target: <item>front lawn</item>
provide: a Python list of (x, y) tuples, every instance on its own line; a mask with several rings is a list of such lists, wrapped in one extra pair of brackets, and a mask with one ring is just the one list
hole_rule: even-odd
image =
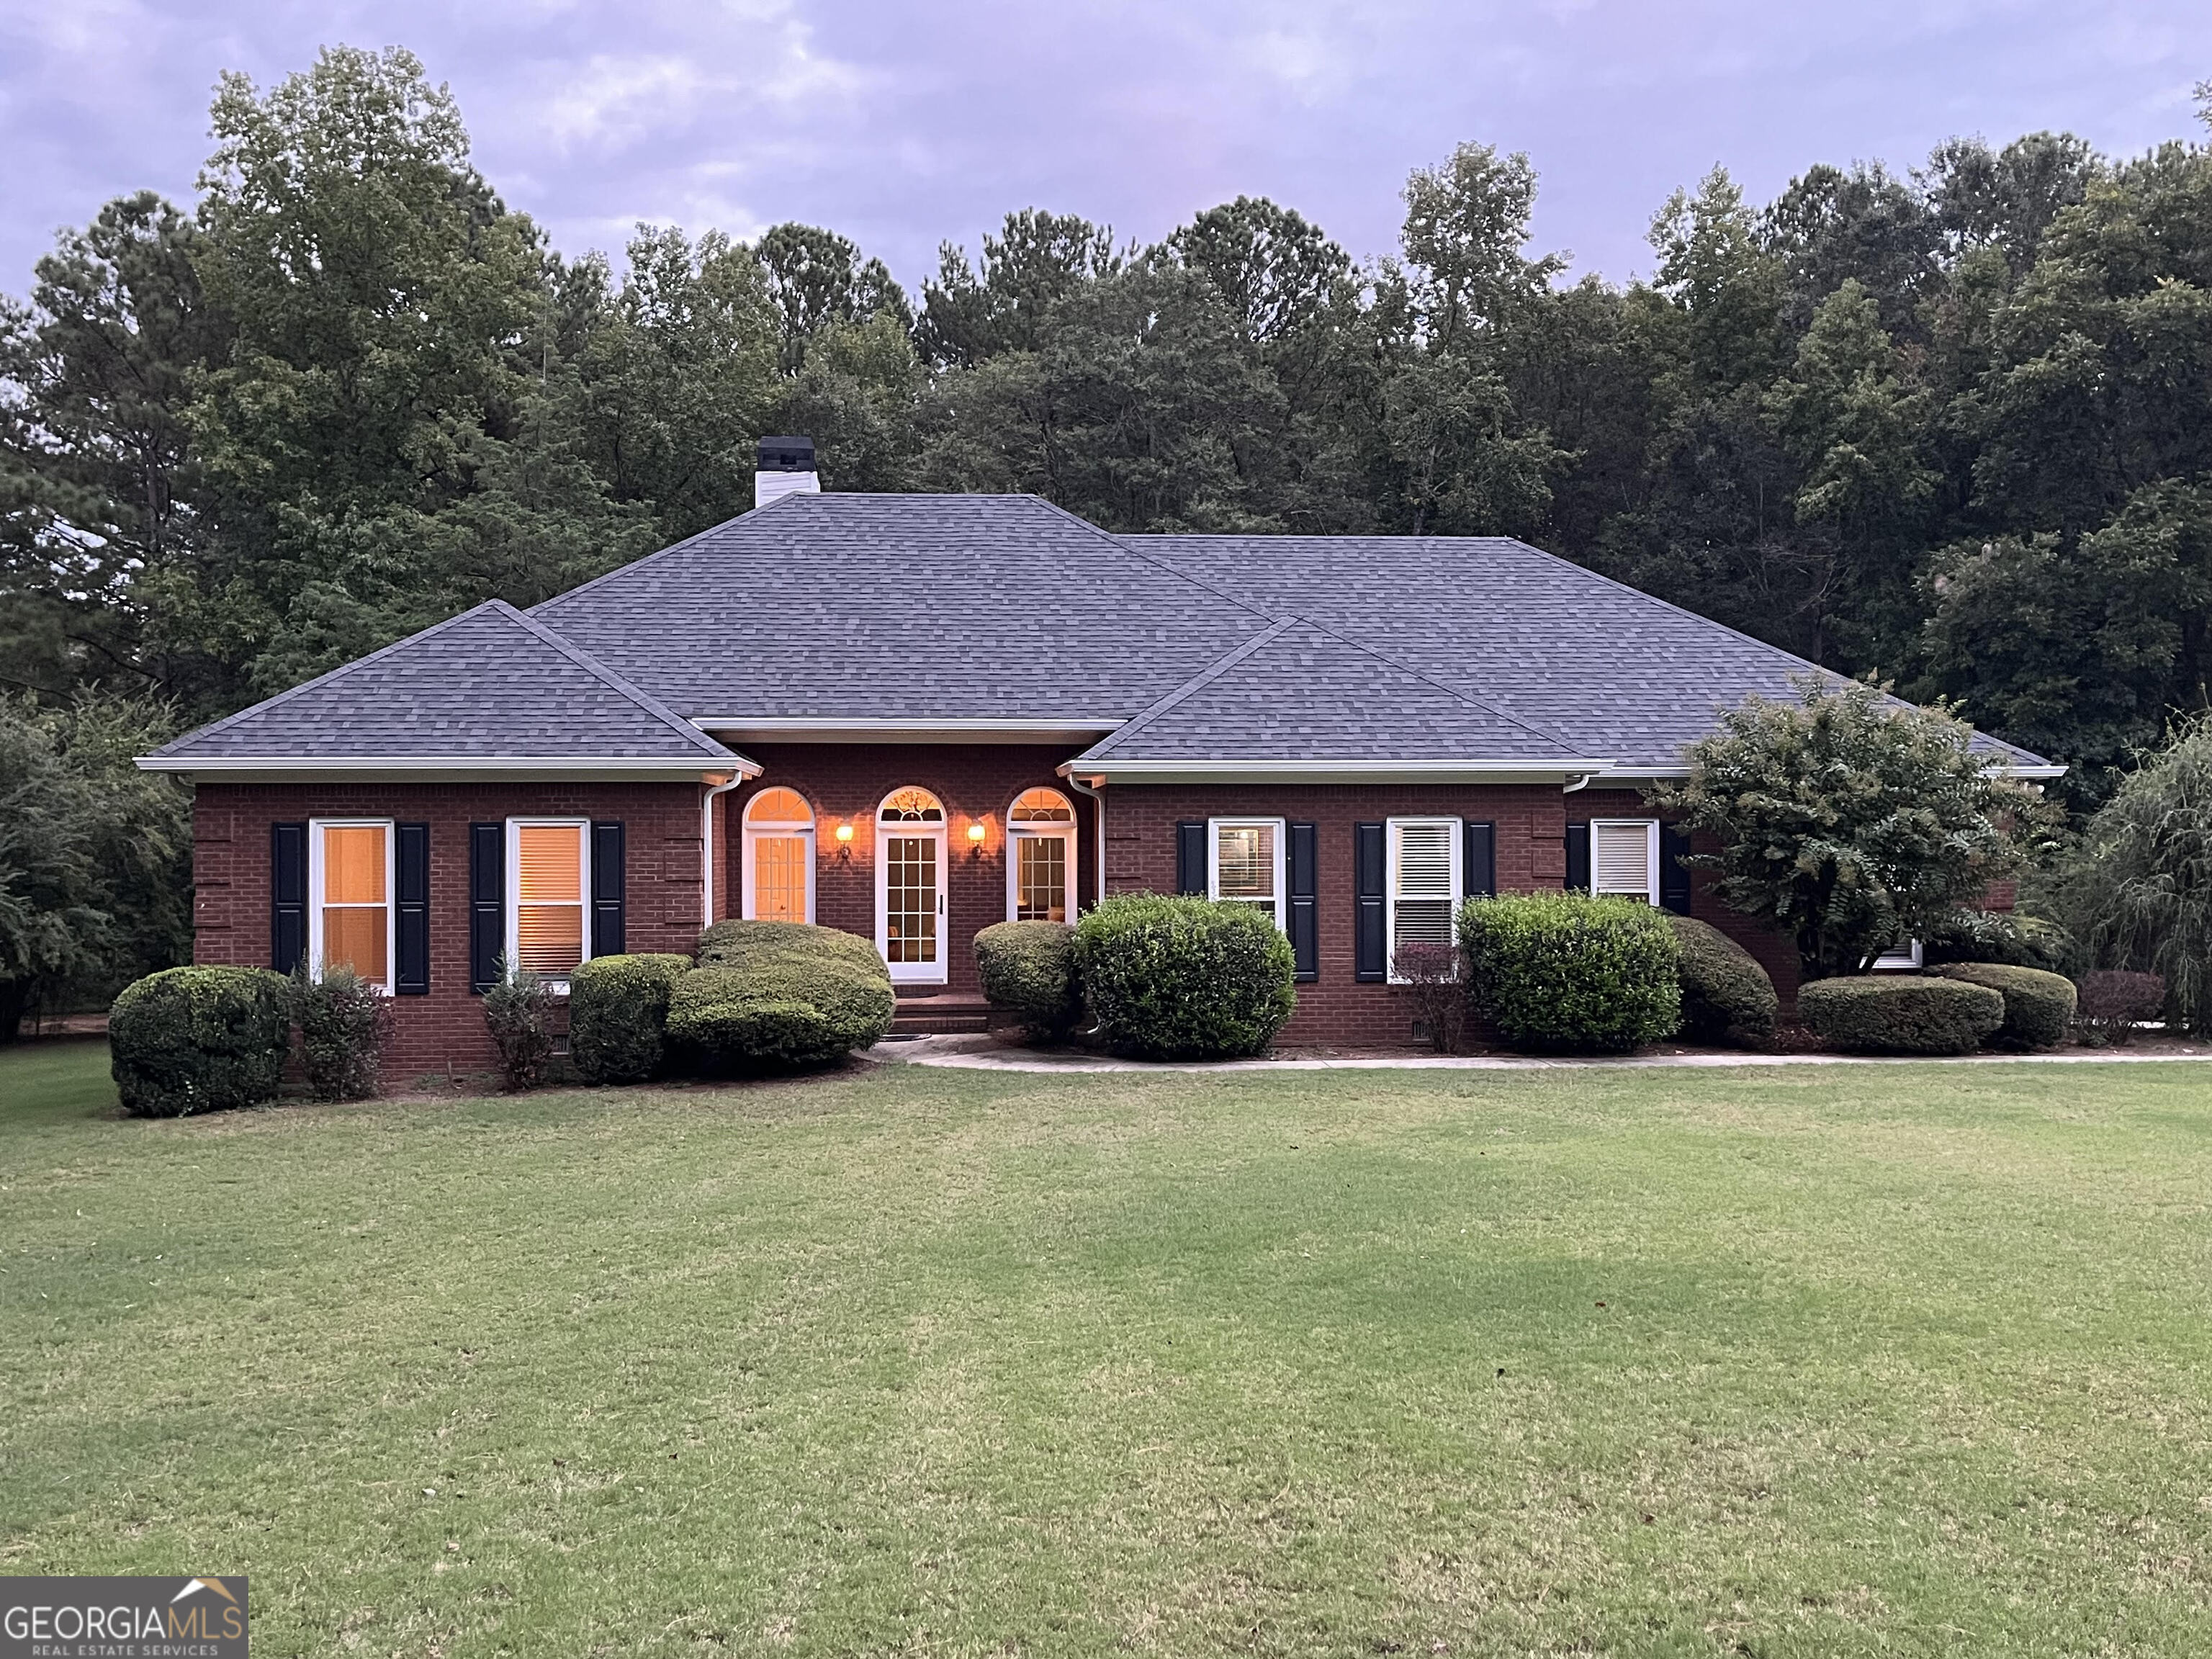
[(40, 1044), (0, 1057), (0, 1572), (250, 1572), (258, 1655), (1075, 1654), (2184, 1655), (2212, 1650), (2212, 1068), (2192, 1064), (1046, 1077), (890, 1067), (795, 1085), (277, 1109), (163, 1123), (114, 1120), (97, 1046)]

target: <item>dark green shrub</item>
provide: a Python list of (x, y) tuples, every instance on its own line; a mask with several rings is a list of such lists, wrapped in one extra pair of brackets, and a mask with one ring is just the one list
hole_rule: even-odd
[(518, 1092), (538, 1085), (554, 1047), (550, 1028), (551, 995), (539, 978), (526, 972), (509, 973), (484, 993), (483, 1006), (487, 1026), (499, 1054), (507, 1088)]
[(1202, 1060), (1248, 1056), (1261, 1053), (1295, 1010), (1294, 957), (1288, 940), (1269, 916), (1249, 906), (1137, 893), (1109, 898), (1084, 917), (1076, 930), (1077, 975), (1102, 1040), (1118, 1053), (1158, 1060)]
[(1962, 963), (1948, 965), (1939, 971), (1943, 978), (1994, 989), (2002, 996), (2005, 1019), (1991, 1041), (1998, 1046), (2023, 1049), (2052, 1048), (2065, 1042), (2075, 1012), (2077, 995), (2074, 983), (2059, 975), (2034, 968), (1998, 963)]
[(1474, 1007), (1514, 1047), (1547, 1051), (1626, 1052), (1674, 1034), (1682, 1012), (1676, 938), (1663, 913), (1636, 901), (1573, 893), (1546, 893), (1473, 899), (1460, 907), (1458, 934), (1468, 963)]
[(1075, 966), (1074, 927), (1042, 920), (998, 923), (978, 932), (973, 941), (983, 994), (991, 1005), (1018, 1019), (1030, 1039), (1044, 1042), (1062, 1041), (1081, 1025), (1084, 1006)]
[(1998, 963), (2059, 972), (2073, 951), (2073, 941), (2064, 928), (2053, 922), (2022, 914), (1974, 910), (1956, 912), (1923, 933), (1923, 961), (1929, 966), (1963, 963)]
[(833, 1063), (880, 1040), (890, 1027), (896, 1003), (883, 958), (867, 941), (833, 928), (782, 922), (731, 921), (714, 925), (700, 939), (699, 968), (680, 976), (671, 993), (666, 1038), (681, 1063), (701, 1071), (738, 1073)]
[(596, 957), (580, 965), (569, 977), (570, 1061), (583, 1081), (597, 1084), (641, 1081), (659, 1073), (665, 1060), (665, 1030), (671, 994), (677, 980), (692, 966), (690, 957), (675, 954), (623, 954)]
[(2005, 1023), (2005, 998), (1990, 988), (1940, 977), (1900, 975), (1829, 979), (1803, 986), (1798, 994), (1798, 1015), (1804, 1025), (1836, 1048), (1853, 1052), (1904, 1054), (1955, 1054), (1971, 1053)]
[(1708, 1043), (1731, 1042), (1759, 1048), (1771, 1042), (1779, 1012), (1779, 1000), (1769, 975), (1747, 949), (1710, 924), (1692, 917), (1669, 915), (1679, 951), (1678, 971), (1681, 994), (1681, 1032), (1689, 1038)]
[(286, 978), (264, 969), (192, 965), (161, 970), (129, 985), (117, 996), (110, 1014), (112, 1072), (126, 1111), (139, 1116), (177, 1116), (258, 1103), (276, 1097), (289, 1042), (290, 987)]
[(378, 1093), (382, 1047), (392, 1021), (392, 1000), (347, 967), (328, 968), (319, 980), (307, 977), (303, 968), (293, 981), (292, 998), (299, 1028), (301, 1058), (310, 1095), (320, 1101), (366, 1099)]

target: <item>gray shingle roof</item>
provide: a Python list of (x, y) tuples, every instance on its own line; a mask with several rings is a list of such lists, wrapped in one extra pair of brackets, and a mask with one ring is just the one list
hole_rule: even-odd
[(532, 614), (690, 717), (973, 719), (1125, 718), (1205, 669), (1269, 619), (1034, 496), (793, 494), (537, 606)]
[(615, 759), (712, 765), (732, 761), (732, 753), (563, 639), (503, 602), (491, 601), (177, 740), (155, 752), (162, 760), (313, 757), (334, 760), (398, 757)]
[(1399, 760), (1411, 762), (1523, 761), (1536, 766), (1592, 758), (1560, 740), (1301, 619), (1278, 623), (1093, 746), (1083, 758), (1113, 762), (1220, 760), (1306, 762)]

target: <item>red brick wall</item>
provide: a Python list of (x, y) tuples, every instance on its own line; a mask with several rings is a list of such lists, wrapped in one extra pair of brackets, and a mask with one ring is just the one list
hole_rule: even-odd
[(625, 944), (631, 951), (690, 951), (701, 929), (701, 785), (677, 783), (232, 784), (203, 781), (195, 791), (195, 961), (267, 967), (270, 959), (270, 823), (338, 817), (385, 817), (430, 824), (429, 995), (395, 998), (395, 1021), (385, 1073), (399, 1086), (431, 1073), (487, 1072), (497, 1065), (477, 998), (469, 994), (468, 824), (520, 815), (573, 816), (622, 820), (625, 825)]

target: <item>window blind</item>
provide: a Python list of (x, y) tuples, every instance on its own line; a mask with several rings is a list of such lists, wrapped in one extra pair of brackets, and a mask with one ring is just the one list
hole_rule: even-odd
[(580, 963), (583, 955), (582, 827), (579, 825), (521, 825), (517, 827), (516, 935), (518, 966), (525, 972), (542, 976), (563, 977)]
[(1453, 843), (1457, 830), (1456, 823), (1418, 823), (1394, 825), (1395, 884), (1393, 924), (1393, 945), (1451, 944), (1451, 912), (1454, 896)]
[(1650, 826), (1642, 822), (1598, 823), (1591, 825), (1591, 856), (1594, 891), (1650, 897), (1653, 884)]

